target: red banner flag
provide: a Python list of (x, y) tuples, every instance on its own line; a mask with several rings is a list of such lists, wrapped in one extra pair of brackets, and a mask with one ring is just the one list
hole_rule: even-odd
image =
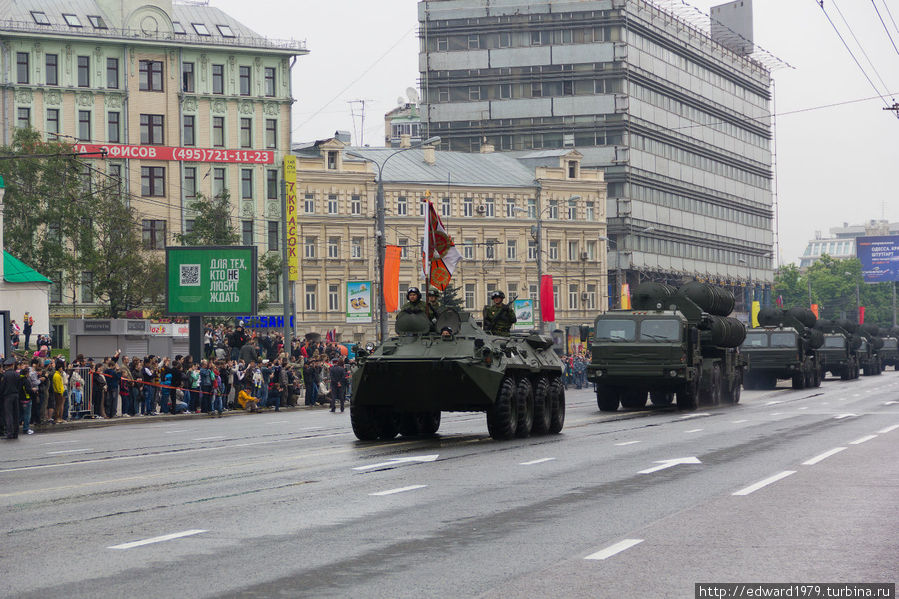
[[(442, 291), (446, 289), (457, 264), (463, 258), (454, 245), (453, 240), (448, 234), (430, 199), (426, 199), (427, 205), (425, 216), (425, 226), (423, 252), (423, 266), (429, 286), (433, 286)], [(431, 197), (428, 191), (427, 198)]]
[(860, 324), (864, 324), (865, 310), (865, 306), (859, 306), (858, 311), (858, 323)]
[(543, 322), (555, 322), (553, 280), (551, 275), (542, 275), (540, 286), (540, 302), (541, 318)]
[(398, 246), (387, 245), (385, 253), (384, 274), (384, 288), (382, 291), (386, 312), (393, 312), (397, 310), (399, 306), (398, 301), (398, 285), (399, 279), (400, 261), (402, 249)]

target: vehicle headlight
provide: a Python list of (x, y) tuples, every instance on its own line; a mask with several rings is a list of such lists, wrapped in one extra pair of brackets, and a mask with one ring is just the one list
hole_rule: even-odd
[(671, 370), (669, 373), (670, 376), (672, 377), (676, 377), (677, 375), (677, 371), (675, 370)]

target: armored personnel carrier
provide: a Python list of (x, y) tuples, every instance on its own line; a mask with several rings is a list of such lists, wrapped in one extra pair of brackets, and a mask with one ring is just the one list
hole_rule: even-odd
[(561, 361), (553, 350), (551, 337), (534, 334), (513, 334), (507, 337), (487, 334), (470, 315), (446, 308), (434, 324), (422, 313), (400, 313), (396, 322), (396, 335), (370, 351), (360, 350), (356, 357), (360, 367), (353, 373), (351, 420), (354, 433), (361, 440), (392, 440), (398, 433), (407, 436), (431, 436), (439, 429), (442, 411), (485, 411), (489, 434), (495, 439), (523, 438), (533, 434), (559, 433), (565, 424), (565, 399)]

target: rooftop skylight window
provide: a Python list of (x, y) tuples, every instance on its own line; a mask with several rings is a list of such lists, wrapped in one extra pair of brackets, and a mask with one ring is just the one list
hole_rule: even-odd
[(220, 33), (223, 37), (227, 37), (231, 38), (236, 37), (231, 29), (229, 25), (216, 25)]
[(40, 25), (50, 25), (50, 22), (45, 12), (43, 11), (31, 11), (31, 14), (35, 22)]
[(68, 25), (72, 27), (83, 27), (82, 23), (81, 23), (79, 18), (73, 14), (64, 14), (62, 15)]
[(186, 32), (183, 25), (178, 21), (173, 21), (173, 27), (174, 33), (179, 34), (186, 34)]
[(211, 35), (205, 24), (201, 23), (192, 23), (192, 25), (197, 34), (203, 36), (209, 36)]
[(96, 15), (88, 15), (88, 18), (92, 26), (96, 29), (109, 29), (105, 22), (102, 16)]

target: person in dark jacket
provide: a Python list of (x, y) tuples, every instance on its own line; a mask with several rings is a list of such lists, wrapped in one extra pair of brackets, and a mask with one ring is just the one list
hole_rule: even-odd
[(331, 381), (331, 388), (330, 411), (335, 412), (336, 401), (340, 402), (340, 411), (344, 413), (344, 406), (346, 395), (347, 372), (344, 368), (344, 363), (342, 359), (338, 359), (331, 367), (329, 372)]
[(14, 357), (10, 356), (3, 361), (3, 372), (0, 378), (0, 407), (2, 411), (5, 439), (14, 439), (18, 438), (20, 391), (21, 384), (19, 372), (16, 371), (16, 361)]
[(310, 406), (316, 406), (318, 395), (318, 366), (316, 362), (310, 359), (304, 364), (303, 371), (303, 381), (306, 388), (305, 401), (305, 405)]

